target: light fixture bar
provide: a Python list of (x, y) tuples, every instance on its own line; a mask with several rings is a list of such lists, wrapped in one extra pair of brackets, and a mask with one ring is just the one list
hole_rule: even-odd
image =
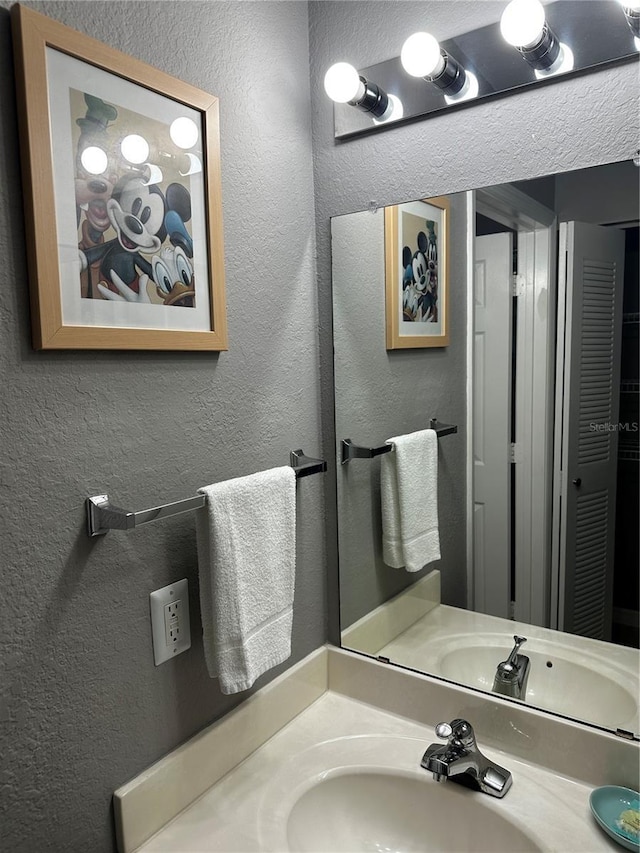
[[(430, 51), (428, 63), (423, 48), (413, 51), (417, 66), (410, 77), (400, 53), (382, 62), (354, 69), (355, 85), (361, 88), (359, 100), (366, 94), (360, 75), (387, 93), (390, 101), (398, 97), (404, 108), (379, 123), (373, 114), (348, 104), (355, 94), (334, 106), (335, 138), (345, 139), (380, 130), (376, 125), (390, 126), (398, 120), (409, 121), (468, 106), (478, 101), (516, 93), (544, 81), (548, 83), (585, 71), (638, 61), (640, 53), (640, 36), (634, 41), (634, 29), (640, 22), (640, 0), (589, 0), (589, 4), (562, 0), (542, 4), (523, 0), (519, 7), (526, 14), (515, 16), (514, 25), (521, 30), (512, 44), (503, 37), (500, 13), (494, 22), (443, 41)], [(443, 88), (460, 85), (460, 74), (455, 63), (464, 69), (467, 79), (477, 74), (474, 100), (471, 91), (450, 95)], [(505, 12), (510, 0), (503, 0), (502, 8)], [(515, 47), (522, 59), (515, 60)]]

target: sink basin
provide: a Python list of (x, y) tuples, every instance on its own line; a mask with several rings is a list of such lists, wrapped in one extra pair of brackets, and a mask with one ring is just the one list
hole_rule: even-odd
[[(414, 853), (459, 853), (464, 850), (497, 853), (527, 853), (546, 849), (531, 821), (530, 796), (536, 796), (536, 814), (540, 813), (545, 792), (518, 766), (512, 790), (502, 799), (498, 799), (451, 782), (438, 783), (420, 767), (420, 760), (428, 741), (407, 737), (376, 735), (339, 737), (319, 744), (299, 753), (283, 765), (277, 776), (270, 781), (259, 811), (260, 850), (302, 853), (358, 853), (366, 851)], [(551, 799), (547, 805), (554, 809), (557, 803)]]
[[(430, 853), (558, 851), (565, 853), (613, 853), (614, 842), (589, 815), (589, 802), (593, 785), (569, 778), (500, 750), (495, 739), (479, 737), (479, 746), (488, 759), (511, 771), (514, 783), (502, 799), (464, 788), (451, 781), (439, 783), (419, 766), (426, 747), (434, 741), (433, 723), (427, 725), (328, 690), (143, 844), (129, 844), (141, 853), (176, 853), (180, 851), (211, 851), (278, 853), (373, 853)], [(520, 745), (536, 759), (551, 755), (562, 762), (580, 755), (575, 770), (618, 776), (635, 777), (635, 746), (581, 727), (562, 737), (568, 725), (553, 720), (546, 739), (547, 719), (511, 704), (501, 706), (505, 714), (494, 714), (494, 702), (469, 691), (462, 692), (400, 671), (384, 687), (405, 693), (416, 706), (428, 705), (432, 691), (448, 707), (446, 717), (465, 715), (468, 709), (485, 721), (485, 732), (498, 722), (499, 743)], [(186, 771), (193, 767), (192, 776), (201, 779), (203, 763), (217, 765), (229, 755), (225, 746), (245, 737), (264, 714), (264, 704), (257, 705), (251, 718), (237, 715), (231, 726), (215, 727), (216, 740), (192, 741), (193, 753), (180, 752), (170, 767), (157, 765), (144, 773), (145, 790), (138, 788), (122, 812), (134, 829), (161, 798), (162, 811), (176, 801), (176, 793), (162, 791), (162, 775), (182, 792)]]
[[(525, 702), (573, 717), (584, 718), (588, 715), (589, 722), (608, 727), (633, 729), (637, 726), (638, 704), (634, 696), (638, 691), (636, 674), (626, 673), (598, 657), (584, 654), (572, 656), (570, 650), (559, 650), (556, 645), (533, 639), (520, 650), (530, 658), (531, 663)], [(438, 662), (439, 673), (444, 677), (486, 690), (491, 690), (497, 664), (506, 658), (510, 650), (503, 635), (450, 637), (442, 646)], [(584, 696), (589, 696), (588, 708), (585, 707)]]
[[(485, 795), (474, 796), (470, 791), (451, 783), (437, 784), (425, 773), (420, 779), (410, 774), (363, 768), (333, 772), (314, 784), (296, 800), (290, 812), (287, 825), (287, 838), (289, 849), (303, 853), (325, 853), (329, 851), (402, 851), (408, 853), (458, 853), (462, 850), (485, 851), (507, 851), (511, 853), (543, 850), (534, 841), (495, 809), (488, 808), (484, 803)], [(503, 811), (508, 816), (508, 807)]]

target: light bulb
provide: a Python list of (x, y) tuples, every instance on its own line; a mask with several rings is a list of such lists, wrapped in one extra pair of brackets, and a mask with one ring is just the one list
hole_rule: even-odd
[(331, 66), (326, 73), (324, 79), (324, 87), (327, 94), (333, 101), (340, 103), (345, 103), (356, 100), (359, 94), (364, 93), (364, 88), (357, 71), (351, 64), (344, 62), (338, 62)]
[(439, 43), (431, 34), (424, 32), (416, 32), (405, 41), (401, 51), (401, 62), (406, 72), (412, 76), (419, 77), (427, 77), (434, 76), (441, 72), (444, 66), (444, 60), (441, 54)]
[(83, 167), (89, 174), (99, 175), (104, 173), (108, 166), (108, 158), (106, 153), (102, 148), (95, 146), (89, 146), (83, 150), (80, 159)]
[(539, 41), (542, 34), (545, 22), (545, 14), (542, 4), (537, 0), (511, 0), (502, 15), (500, 25), (502, 36), (511, 45), (517, 47), (527, 47), (535, 44)]
[(174, 120), (170, 126), (169, 132), (172, 140), (177, 147), (184, 149), (188, 149), (194, 147), (198, 140), (199, 134), (198, 128), (195, 122), (186, 116), (182, 116)]
[(640, 11), (640, 0), (619, 0), (621, 7), (629, 9), (636, 11)]
[(121, 143), (121, 152), (125, 159), (134, 164), (142, 164), (148, 159), (150, 150), (147, 141), (141, 136), (136, 134), (132, 134), (125, 137)]

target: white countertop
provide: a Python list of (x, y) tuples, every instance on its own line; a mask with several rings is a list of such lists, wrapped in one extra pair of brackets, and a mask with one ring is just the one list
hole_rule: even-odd
[[(419, 762), (426, 747), (435, 740), (432, 728), (386, 712), (329, 690), (139, 848), (140, 853), (227, 853), (286, 850), (285, 819), (297, 787), (337, 763), (361, 765), (365, 751), (371, 760), (370, 738), (380, 737), (381, 766), (427, 774), (419, 769)], [(466, 797), (483, 797), (487, 807), (511, 815), (521, 829), (527, 832), (543, 850), (565, 853), (594, 853), (621, 849), (598, 828), (589, 810), (589, 786), (524, 762), (506, 753), (484, 748), (478, 737), (479, 748), (490, 758), (510, 770), (513, 776), (513, 786), (504, 799), (498, 800), (447, 782), (463, 806)], [(383, 750), (383, 743), (394, 746), (391, 752)]]

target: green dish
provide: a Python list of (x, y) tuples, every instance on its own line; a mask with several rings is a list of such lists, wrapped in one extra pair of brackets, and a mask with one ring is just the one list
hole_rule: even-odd
[(628, 850), (638, 852), (640, 848), (640, 838), (628, 832), (619, 826), (618, 823), (621, 813), (629, 809), (640, 810), (640, 794), (630, 789), (616, 786), (604, 786), (593, 790), (590, 796), (590, 804), (591, 810), (596, 820), (603, 830), (611, 837)]

